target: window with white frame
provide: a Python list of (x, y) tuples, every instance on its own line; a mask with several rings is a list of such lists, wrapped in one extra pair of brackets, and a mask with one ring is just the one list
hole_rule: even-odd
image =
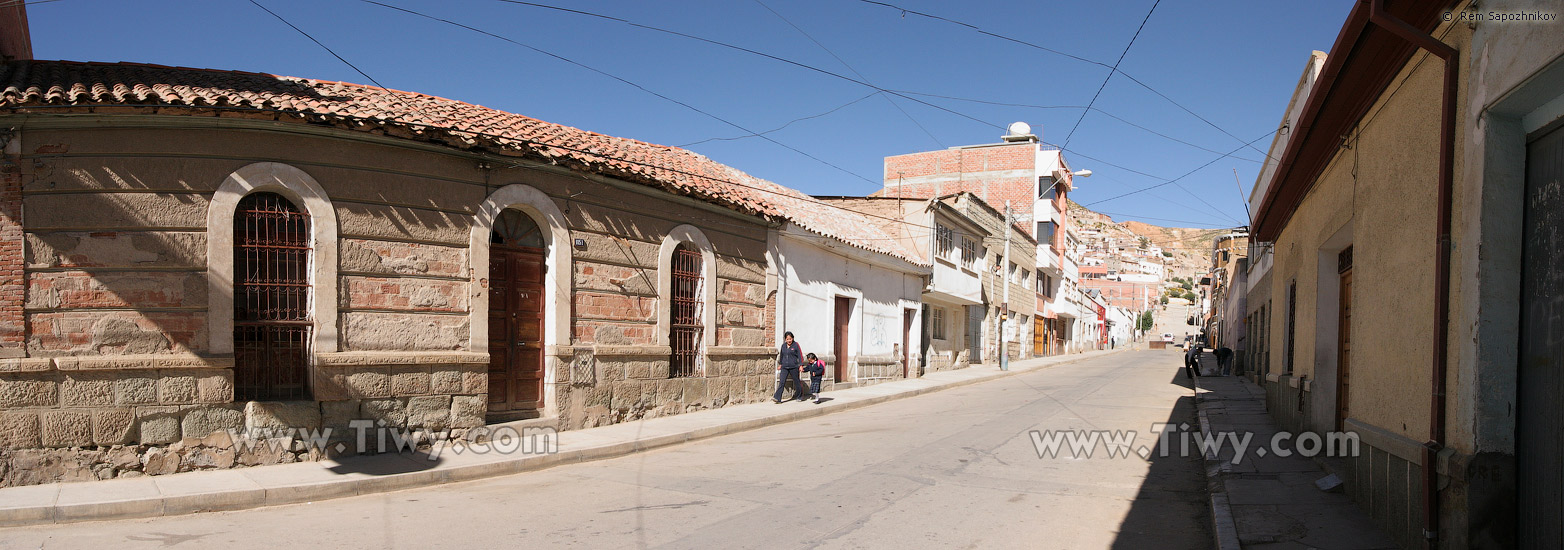
[(963, 236), (961, 246), (961, 260), (962, 266), (971, 269), (976, 269), (979, 261), (977, 242), (970, 237)]
[(934, 339), (942, 340), (946, 339), (945, 320), (945, 312), (943, 308), (934, 307), (930, 309), (931, 315), (931, 321), (930, 321), (932, 337)]

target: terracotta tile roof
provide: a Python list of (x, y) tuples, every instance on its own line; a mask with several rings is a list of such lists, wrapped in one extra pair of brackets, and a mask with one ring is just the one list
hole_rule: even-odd
[(825, 205), (798, 191), (753, 176), (685, 149), (605, 135), (441, 97), (355, 84), (247, 72), (171, 67), (145, 64), (54, 61), (15, 61), (0, 67), (0, 109), (16, 112), (43, 112), (55, 109), (78, 113), (108, 107), (153, 107), (159, 115), (229, 116), (251, 118), (259, 115), (284, 121), (326, 123), (345, 128), (542, 161), (658, 188), (773, 220), (787, 219), (809, 230), (869, 250), (918, 263), (892, 239), (854, 214)]

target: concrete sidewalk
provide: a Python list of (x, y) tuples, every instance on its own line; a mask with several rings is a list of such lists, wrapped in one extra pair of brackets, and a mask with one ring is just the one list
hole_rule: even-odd
[[(1365, 511), (1340, 492), (1325, 492), (1315, 483), (1328, 475), (1315, 461), (1295, 453), (1288, 457), (1277, 456), (1269, 446), (1279, 429), (1267, 413), (1264, 389), (1243, 378), (1232, 376), (1209, 376), (1198, 379), (1196, 400), (1202, 433), (1254, 433), (1243, 458), (1235, 463), (1233, 445), (1227, 444), (1215, 453), (1207, 452), (1206, 461), (1217, 547), (1222, 550), (1236, 550), (1240, 548), (1308, 548), (1363, 549), (1397, 548), (1393, 538), (1373, 524)], [(1203, 372), (1215, 372), (1215, 360), (1207, 354)], [(1284, 449), (1293, 449), (1291, 439), (1281, 445)]]
[(1016, 361), (1006, 373), (992, 364), (929, 374), (924, 377), (824, 393), (830, 401), (818, 405), (798, 402), (749, 404), (559, 433), (557, 454), (445, 452), (431, 460), (428, 455), (408, 453), (355, 456), (334, 460), (90, 482), (51, 484), (0, 489), (0, 526), (9, 526), (176, 515), (196, 512), (243, 509), (391, 491), (511, 474), (562, 464), (609, 458), (640, 451), (838, 412), (1124, 351), (1124, 349)]

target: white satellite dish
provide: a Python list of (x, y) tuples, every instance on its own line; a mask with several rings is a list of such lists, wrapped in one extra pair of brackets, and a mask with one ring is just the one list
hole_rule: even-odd
[(1024, 122), (1018, 122), (1020, 121), (1009, 124), (1008, 129), (1009, 135), (1016, 136), (1028, 135), (1031, 134), (1031, 129), (1030, 125)]

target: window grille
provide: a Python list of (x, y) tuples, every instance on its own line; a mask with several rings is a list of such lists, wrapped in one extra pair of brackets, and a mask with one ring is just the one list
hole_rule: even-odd
[(670, 377), (698, 376), (699, 372), (699, 353), (703, 331), (701, 321), (702, 259), (701, 252), (682, 244), (675, 249), (673, 257), (670, 345), (672, 349), (670, 364)]
[(968, 237), (962, 237), (961, 255), (962, 265), (970, 269), (976, 269), (978, 260), (978, 249), (976, 241)]
[(952, 256), (954, 248), (954, 235), (951, 229), (942, 225), (935, 225), (936, 248), (935, 253), (937, 257), (948, 258)]
[(309, 314), (311, 287), (309, 276), (311, 250), (309, 217), (285, 198), (274, 193), (254, 193), (242, 199), (236, 211), (234, 237), (234, 303), (235, 399), (241, 401), (258, 400), (306, 400), (310, 398), (308, 370), (312, 324)]

